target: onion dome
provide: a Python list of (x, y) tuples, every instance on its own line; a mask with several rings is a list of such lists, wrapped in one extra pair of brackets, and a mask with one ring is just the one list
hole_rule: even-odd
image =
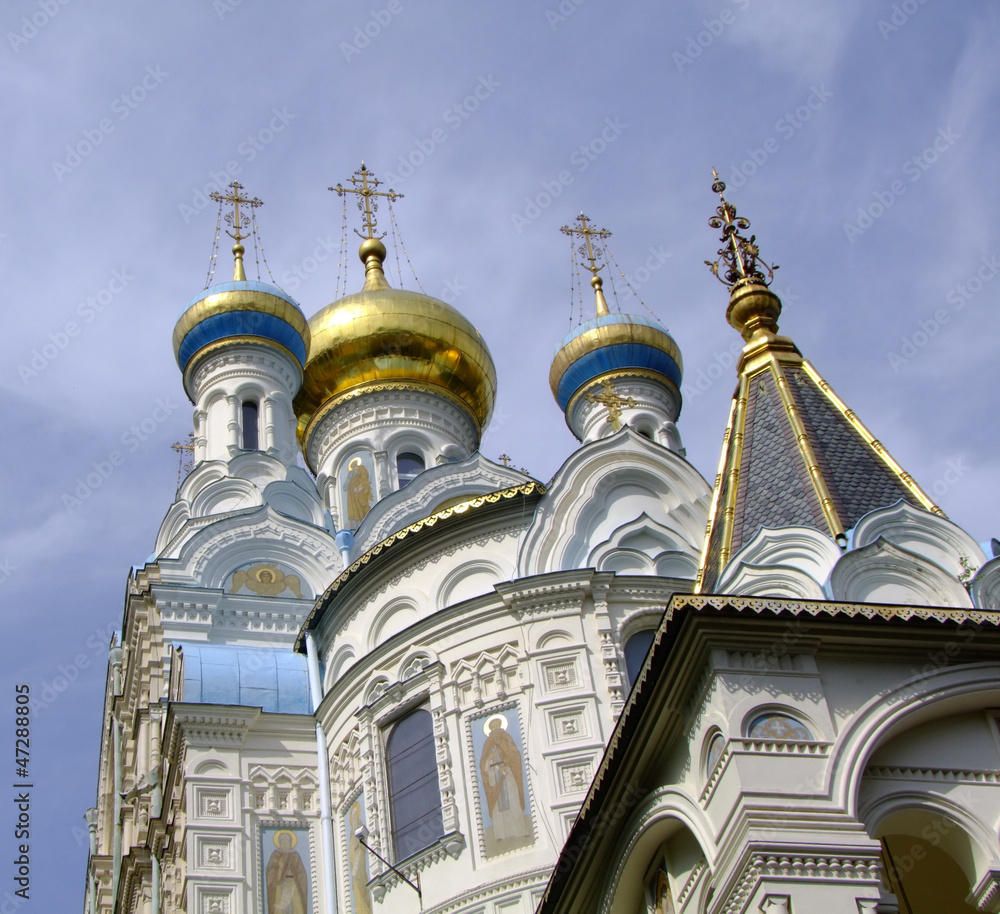
[[(581, 266), (592, 274), (590, 283), (595, 292), (596, 316), (579, 324), (564, 338), (552, 362), (549, 377), (552, 394), (566, 415), (568, 425), (581, 440), (590, 440), (594, 435), (618, 430), (624, 407), (663, 415), (659, 418), (672, 425), (679, 411), (683, 365), (679, 347), (667, 331), (654, 319), (632, 314), (611, 314), (605, 297), (598, 259), (605, 253), (592, 239), (601, 243), (612, 234), (605, 229), (594, 229), (582, 213), (573, 228), (565, 226), (561, 229), (566, 235), (583, 237), (584, 243), (573, 253), (583, 255)], [(581, 398), (606, 406), (609, 429), (598, 429), (593, 424), (594, 416), (581, 415)]]
[(480, 434), (492, 413), (496, 395), (496, 374), (492, 357), (479, 331), (463, 316), (448, 304), (424, 294), (390, 287), (382, 271), (386, 248), (378, 238), (366, 237), (358, 252), (367, 275), (362, 291), (344, 297), (328, 305), (309, 320), (310, 344), (304, 380), (294, 404), (303, 445), (308, 448), (308, 437), (322, 417), (344, 400), (364, 393), (394, 387), (429, 391), (449, 400), (470, 416)]
[[(664, 377), (679, 389), (681, 384), (683, 365), (679, 348), (673, 338), (653, 320), (638, 315), (610, 314), (605, 306), (605, 312), (573, 329), (563, 340), (550, 368), (550, 385), (554, 396), (562, 409), (566, 410), (575, 393), (610, 372), (647, 372)], [(598, 284), (599, 302), (604, 299)]]
[(245, 249), (241, 243), (246, 222), (241, 223), (239, 208), (241, 203), (253, 209), (261, 201), (240, 196), (240, 184), (233, 182), (233, 193), (227, 196), (212, 194), (216, 198), (234, 203), (234, 213), (225, 217), (235, 230), (231, 235), (237, 243), (232, 248), (235, 260), (233, 281), (211, 285), (195, 296), (185, 309), (174, 328), (173, 347), (178, 364), (184, 374), (185, 389), (191, 394), (189, 386), (190, 372), (200, 357), (235, 343), (247, 343), (272, 347), (289, 355), (301, 369), (305, 366), (309, 339), (309, 327), (299, 305), (285, 292), (270, 284), (246, 279), (243, 261)]

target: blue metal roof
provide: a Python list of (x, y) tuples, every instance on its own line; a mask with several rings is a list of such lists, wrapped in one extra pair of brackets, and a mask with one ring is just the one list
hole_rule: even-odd
[(185, 336), (178, 351), (178, 362), (183, 369), (194, 354), (208, 344), (234, 336), (254, 336), (272, 340), (281, 344), (292, 353), (303, 367), (306, 360), (306, 346), (299, 332), (284, 320), (276, 316), (257, 311), (230, 311), (210, 316), (193, 327)]
[(184, 309), (182, 314), (199, 301), (216, 294), (235, 291), (247, 291), (264, 293), (280, 298), (300, 309), (299, 304), (290, 296), (282, 290), (272, 285), (258, 281), (244, 280), (218, 283), (204, 289), (195, 295)]
[(607, 372), (630, 368), (640, 368), (654, 371), (667, 377), (679, 387), (682, 379), (681, 369), (673, 358), (662, 350), (645, 344), (633, 343), (621, 343), (602, 347), (581, 357), (565, 371), (558, 385), (558, 401), (561, 408), (565, 409), (572, 395), (585, 383)]
[(296, 714), (312, 714), (306, 656), (296, 653), (290, 648), (258, 648), (185, 642), (173, 642), (183, 652), (184, 702), (260, 707), (263, 711)]

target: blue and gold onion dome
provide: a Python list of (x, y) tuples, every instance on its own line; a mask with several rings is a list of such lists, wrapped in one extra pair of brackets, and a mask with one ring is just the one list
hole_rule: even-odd
[(276, 348), (288, 354), (304, 369), (309, 345), (309, 327), (300, 307), (287, 293), (267, 283), (243, 279), (214, 284), (196, 295), (183, 312), (174, 329), (173, 344), (176, 359), (184, 375), (187, 389), (188, 375), (198, 356), (235, 342), (249, 342)]
[(549, 379), (553, 395), (564, 412), (576, 393), (606, 375), (633, 372), (638, 376), (657, 375), (667, 380), (679, 390), (682, 378), (683, 364), (679, 348), (669, 333), (653, 320), (637, 315), (603, 313), (578, 325), (563, 340), (552, 363)]
[(464, 411), (482, 433), (492, 413), (496, 396), (496, 372), (491, 354), (479, 331), (456, 309), (434, 297), (408, 290), (390, 288), (381, 267), (387, 250), (377, 238), (367, 238), (362, 244), (358, 255), (365, 264), (366, 277), (363, 289), (334, 301), (309, 319), (310, 345), (302, 387), (294, 402), (300, 438), (308, 453), (308, 440), (324, 415), (344, 401), (367, 392), (396, 388), (426, 391), (445, 398)]

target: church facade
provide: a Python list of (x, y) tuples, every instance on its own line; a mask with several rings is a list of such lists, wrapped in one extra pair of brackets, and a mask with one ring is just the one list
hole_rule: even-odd
[(741, 216), (723, 198), (713, 222), (724, 234), (716, 273), (730, 289), (729, 320), (746, 341), (715, 486), (685, 460), (678, 426), (682, 361), (678, 345), (655, 320), (613, 312), (604, 296), (600, 264), (605, 233), (582, 216), (569, 228), (594, 292), (594, 314), (563, 339), (549, 372), (553, 394), (580, 444), (546, 483), (478, 451), (496, 399), (497, 375), (485, 340), (459, 311), (428, 295), (388, 286), (375, 216), (378, 200), (395, 199), (364, 167), (339, 192), (358, 196), (365, 284), (308, 318), (280, 288), (245, 278), (242, 243), (256, 202), (231, 186), (234, 280), (207, 286), (182, 312), (172, 342), (193, 411), (192, 470), (179, 487), (146, 565), (130, 574), (121, 631), (111, 649), (84, 910), (92, 914), (190, 911), (199, 914), (376, 914), (379, 910), (527, 914), (531, 911), (712, 912), (899, 911), (1000, 910), (1000, 732), (993, 709), (1000, 709), (1000, 562), (942, 514), (786, 337), (776, 334), (780, 305)]

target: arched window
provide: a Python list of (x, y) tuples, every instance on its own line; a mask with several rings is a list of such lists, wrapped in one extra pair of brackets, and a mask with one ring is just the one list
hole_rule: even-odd
[(630, 687), (635, 683), (655, 635), (655, 629), (646, 629), (635, 633), (627, 639), (624, 645), (624, 652), (627, 676)]
[(255, 400), (243, 400), (242, 405), (242, 447), (246, 450), (259, 450), (259, 403)]
[(386, 760), (388, 779), (389, 803), (395, 860), (402, 860), (435, 843), (443, 834), (442, 810), (437, 771), (432, 718), (426, 709), (418, 708), (400, 719), (393, 725), (386, 741)]
[(404, 487), (425, 469), (425, 462), (421, 455), (411, 452), (404, 452), (397, 455), (397, 470), (400, 489)]
[(769, 712), (753, 719), (748, 730), (748, 736), (753, 739), (786, 740), (814, 740), (813, 736), (809, 729), (799, 720), (789, 715), (773, 712)]
[(725, 739), (721, 732), (716, 731), (712, 737), (708, 745), (708, 750), (706, 754), (706, 773), (709, 777), (716, 767), (725, 747)]

